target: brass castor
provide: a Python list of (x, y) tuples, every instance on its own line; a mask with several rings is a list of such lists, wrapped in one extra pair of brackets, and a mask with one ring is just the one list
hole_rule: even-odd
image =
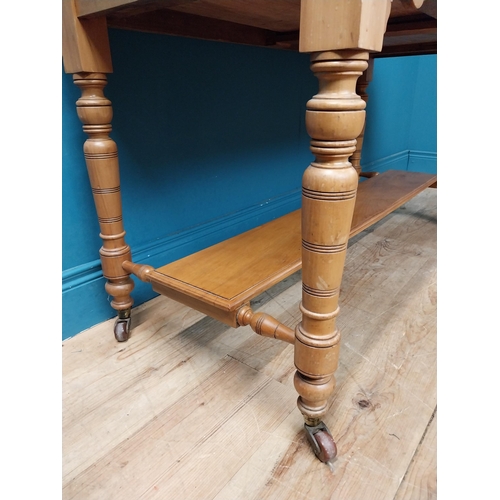
[(130, 310), (126, 310), (124, 311), (119, 311), (119, 315), (115, 322), (114, 328), (114, 332), (115, 338), (118, 342), (123, 342), (128, 340), (130, 335), (130, 325), (131, 321), (130, 314)]
[(304, 424), (307, 438), (315, 454), (321, 462), (327, 463), (331, 463), (337, 455), (337, 447), (329, 430), (323, 422), (321, 422), (315, 426), (311, 426)]

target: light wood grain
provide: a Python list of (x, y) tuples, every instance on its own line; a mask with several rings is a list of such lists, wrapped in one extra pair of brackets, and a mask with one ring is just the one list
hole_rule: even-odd
[[(300, 6), (301, 0), (275, 0), (271, 2), (265, 0), (216, 0), (80, 0), (75, 0), (78, 16), (90, 18), (118, 11), (124, 11), (133, 14), (149, 10), (166, 9), (178, 10), (212, 18), (221, 19), (242, 24), (252, 25), (280, 30), (298, 30), (300, 18)], [(436, 12), (436, 0), (392, 0), (390, 17), (399, 17), (417, 14), (420, 11)], [(274, 24), (266, 26), (266, 21)]]
[(429, 425), (423, 438), (416, 452), (408, 471), (403, 480), (394, 500), (433, 500), (437, 498), (437, 412)]
[[(435, 467), (431, 451), (435, 433), (432, 420), (436, 404), (436, 190), (428, 189), (375, 225), (352, 239), (348, 248), (340, 302), (342, 310), (338, 323), (342, 338), (336, 388), (325, 419), (340, 449), (332, 470), (317, 460), (305, 439), (293, 384), (293, 346), (254, 334), (248, 326), (235, 330), (162, 296), (138, 307), (132, 321), (137, 323), (127, 344), (117, 344), (109, 335), (110, 321), (97, 326), (63, 342), (63, 499), (182, 498), (188, 500), (312, 499), (351, 498), (387, 499), (428, 498), (435, 489)], [(292, 328), (300, 318), (299, 304), (301, 292), (300, 273), (296, 273), (252, 301), (252, 309), (265, 311)]]
[(364, 50), (381, 52), (383, 44), (383, 37), (391, 9), (391, 0), (370, 0), (346, 2), (342, 0), (301, 0), (300, 34), (299, 45), (299, 51), (306, 52), (347, 50)]
[[(84, 25), (89, 21), (101, 20), (101, 27), (106, 23), (110, 27), (181, 36), (295, 50), (299, 48), (301, 0), (199, 0), (63, 0), (63, 2), (75, 6), (75, 19)], [(380, 55), (437, 53), (436, 23), (428, 23), (437, 17), (436, 0), (391, 0), (388, 35), (384, 39), (384, 46)], [(361, 30), (351, 24), (343, 26), (341, 39), (355, 39), (362, 44), (366, 34), (367, 2), (357, 2), (364, 7), (360, 10)], [(335, 7), (333, 0), (324, 3), (327, 9), (319, 20), (323, 23), (338, 25)], [(331, 26), (319, 27), (312, 26), (312, 36), (316, 42), (322, 39), (325, 31), (330, 31)], [(386, 14), (386, 3), (381, 9), (382, 0), (376, 0), (372, 6)], [(328, 39), (329, 50), (337, 46), (338, 37)], [(312, 0), (313, 9), (322, 9), (322, 0)], [(306, 17), (307, 23), (317, 24), (313, 14)], [(105, 71), (101, 68), (88, 71)], [(347, 19), (343, 11), (342, 20)], [(430, 27), (433, 31), (426, 35)], [(407, 32), (398, 32), (402, 28)], [(352, 7), (355, 2), (348, 2)], [(404, 26), (400, 23), (405, 19)]]
[[(162, 276), (153, 275), (151, 279), (189, 293), (188, 288), (193, 287), (200, 291), (207, 291), (213, 298), (207, 298), (207, 302), (212, 302), (222, 308), (233, 309), (300, 268), (301, 263), (300, 256), (301, 241), (300, 230), (300, 213), (294, 212), (194, 254), (157, 269), (158, 274), (167, 276), (178, 283), (162, 280)], [(236, 307), (231, 304), (231, 299), (235, 299)], [(196, 290), (192, 290), (192, 294), (196, 296)]]
[[(154, 290), (233, 326), (237, 325), (235, 312), (240, 306), (301, 268), (302, 263), (301, 234), (301, 211), (298, 210), (266, 224), (143, 275), (142, 279), (152, 282)], [(350, 234), (351, 238), (393, 211), (435, 181), (435, 175), (398, 171), (389, 171), (359, 184)]]
[(108, 36), (106, 19), (102, 17), (94, 19), (78, 19), (75, 5), (73, 0), (62, 0), (62, 53), (65, 72), (69, 73), (90, 72), (112, 73), (112, 64)]
[[(88, 137), (83, 146), (84, 154), (99, 222), (103, 244), (99, 252), (101, 260), (103, 275), (107, 280), (105, 287), (108, 294), (112, 296), (111, 306), (118, 311), (120, 319), (128, 318), (133, 302), (131, 295), (134, 284), (129, 274), (124, 271), (121, 263), (132, 260), (130, 248), (126, 242), (123, 222), (117, 145), (109, 136), (112, 128), (110, 123), (113, 113), (111, 103), (104, 95), (103, 90), (107, 83), (107, 76), (103, 73), (77, 73), (72, 77), (82, 94), (76, 103), (78, 116)], [(129, 337), (125, 327), (128, 321), (119, 321), (115, 326), (114, 332), (117, 340), (124, 341)]]

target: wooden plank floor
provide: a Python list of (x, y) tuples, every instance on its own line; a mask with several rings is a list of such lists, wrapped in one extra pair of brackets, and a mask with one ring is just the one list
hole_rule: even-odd
[[(303, 419), (296, 407), (296, 393), (293, 386), (293, 345), (257, 336), (247, 327), (235, 330), (161, 296), (134, 309), (132, 337), (121, 345), (113, 340), (111, 320), (63, 342), (63, 464), (62, 479), (63, 499), (141, 499), (224, 500), (423, 499), (436, 498), (436, 189), (427, 189), (401, 208), (350, 241), (341, 292), (341, 311), (338, 321), (343, 336), (336, 388), (325, 421), (337, 441), (339, 455), (331, 468), (315, 459), (302, 430)], [(300, 273), (296, 273), (255, 299), (253, 308), (266, 311), (293, 328), (299, 320)]]

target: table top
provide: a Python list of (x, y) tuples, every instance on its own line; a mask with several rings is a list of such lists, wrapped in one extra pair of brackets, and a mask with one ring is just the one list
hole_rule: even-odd
[[(300, 0), (86, 0), (75, 0), (78, 18), (90, 18), (106, 16), (108, 27), (140, 31), (270, 47), (298, 51), (300, 20)], [(437, 50), (437, 0), (392, 0), (391, 9), (382, 51), (372, 55), (376, 57), (407, 55), (435, 54)]]

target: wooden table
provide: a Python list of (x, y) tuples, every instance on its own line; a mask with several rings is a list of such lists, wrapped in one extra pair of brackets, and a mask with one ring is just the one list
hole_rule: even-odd
[[(83, 147), (100, 226), (103, 243), (100, 253), (107, 291), (118, 314), (114, 332), (117, 341), (126, 341), (129, 335), (133, 284), (130, 274), (150, 283), (154, 290), (232, 326), (250, 325), (256, 333), (294, 344), (296, 372), (294, 382), (298, 395), (298, 406), (305, 418), (305, 430), (314, 451), (320, 460), (327, 462), (336, 456), (335, 442), (323, 422), (328, 400), (334, 389), (340, 339), (336, 324), (339, 294), (348, 240), (436, 182), (436, 176), (419, 173), (391, 171), (361, 181), (360, 157), (365, 117), (366, 98), (363, 94), (369, 79), (372, 57), (436, 53), (436, 0), (181, 0), (63, 0), (63, 55), (65, 71), (73, 74), (74, 82), (83, 92), (76, 109), (88, 138)], [(110, 137), (112, 108), (103, 91), (112, 66), (107, 29), (111, 27), (302, 51), (311, 54), (311, 68), (319, 82), (319, 91), (306, 105), (306, 125), (315, 159), (303, 174), (302, 209), (183, 259), (154, 269), (146, 263), (135, 263), (125, 237), (122, 216), (117, 147)], [(302, 267), (302, 320), (293, 331), (269, 315), (252, 311), (249, 300)]]

